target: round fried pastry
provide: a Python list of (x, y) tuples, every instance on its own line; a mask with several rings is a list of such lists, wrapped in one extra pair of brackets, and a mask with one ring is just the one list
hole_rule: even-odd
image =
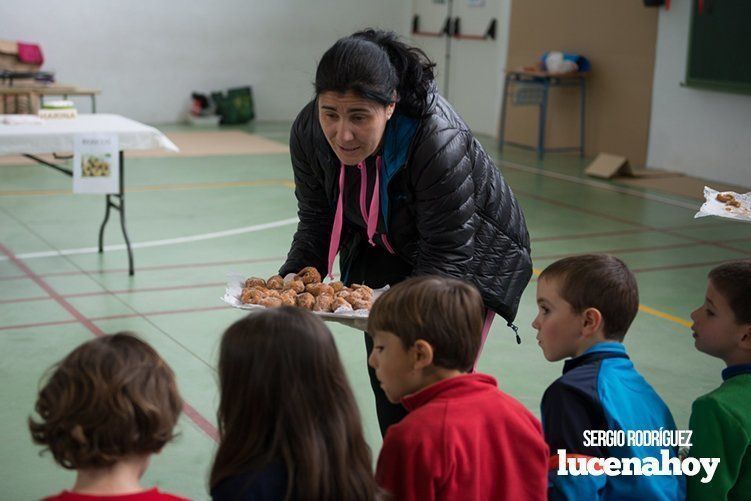
[(269, 289), (279, 290), (283, 289), (284, 283), (284, 279), (279, 275), (274, 275), (267, 280), (266, 284)]
[(283, 305), (290, 306), (297, 306), (297, 295), (294, 290), (289, 289), (284, 291), (280, 294)]
[(301, 293), (305, 291), (305, 286), (302, 280), (291, 280), (283, 285), (284, 290), (293, 290), (296, 294)]
[(352, 311), (353, 309), (352, 305), (342, 297), (335, 297), (331, 306), (331, 311), (336, 312), (340, 307), (345, 311)]
[(341, 291), (345, 289), (345, 288), (344, 284), (340, 281), (334, 281), (327, 284), (331, 286), (335, 293), (341, 292)]
[(282, 306), (283, 302), (281, 298), (277, 297), (270, 296), (266, 296), (260, 300), (259, 304), (268, 308), (273, 308)]
[(305, 291), (310, 293), (314, 295), (314, 296), (318, 296), (322, 294), (325, 294), (333, 296), (334, 294), (334, 290), (330, 285), (322, 283), (311, 283), (306, 286)]
[(726, 203), (732, 200), (734, 200), (734, 196), (732, 194), (728, 193), (718, 193), (716, 196), (716, 200), (723, 203)]
[(259, 288), (253, 287), (247, 287), (243, 289), (241, 296), (241, 301), (245, 304), (257, 304), (264, 296), (263, 292)]
[(365, 291), (370, 295), (372, 296), (373, 290), (369, 287), (365, 285), (361, 284), (352, 284), (350, 289), (357, 291), (357, 290), (361, 290)]
[(354, 309), (365, 309), (369, 310), (371, 306), (371, 302), (370, 300), (357, 297), (353, 297), (349, 300), (351, 304)]
[(312, 294), (305, 292), (300, 294), (296, 296), (297, 306), (299, 307), (308, 309), (312, 310), (315, 304), (316, 299)]
[(315, 267), (310, 266), (304, 268), (297, 274), (297, 278), (302, 280), (304, 284), (317, 283), (321, 282), (321, 276)]
[(351, 302), (352, 299), (360, 299), (370, 301), (372, 302), (372, 294), (368, 293), (368, 291), (364, 289), (359, 289), (351, 291), (350, 295), (348, 299)]
[(315, 306), (314, 304), (313, 310), (316, 311), (330, 312), (332, 304), (333, 304), (334, 300), (333, 296), (328, 294), (321, 294), (316, 297)]
[(264, 279), (256, 277), (251, 277), (245, 280), (245, 287), (266, 287), (266, 282)]

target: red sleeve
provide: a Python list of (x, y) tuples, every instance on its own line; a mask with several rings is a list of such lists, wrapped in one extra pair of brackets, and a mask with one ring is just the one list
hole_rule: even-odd
[(415, 433), (416, 430), (410, 430), (399, 425), (394, 425), (389, 430), (384, 440), (378, 460), (376, 471), (376, 479), (379, 485), (390, 493), (396, 501), (421, 501), (427, 499), (436, 499), (440, 494), (440, 490), (446, 469), (442, 463), (445, 459), (445, 451), (440, 450), (440, 441), (433, 440), (424, 433)]

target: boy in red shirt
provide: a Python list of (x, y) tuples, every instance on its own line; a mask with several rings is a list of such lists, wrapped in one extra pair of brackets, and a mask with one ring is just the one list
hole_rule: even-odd
[(388, 428), (377, 464), (376, 477), (380, 485), (391, 493), (396, 501), (444, 499), (542, 500), (546, 498), (548, 449), (543, 438), (540, 422), (516, 400), (500, 391), (494, 377), (471, 372), (479, 350), (485, 313), (480, 293), (471, 285), (454, 279), (438, 277), (416, 277), (398, 284), (382, 295), (374, 304), (369, 317), (368, 332), (373, 336), (374, 346), (369, 362), (390, 401), (403, 403), (409, 413), (403, 420)]
[(52, 453), (56, 462), (64, 468), (76, 470), (77, 474), (73, 488), (49, 497), (44, 501), (186, 501), (186, 499), (162, 492), (156, 488), (144, 489), (139, 481), (148, 466), (151, 455), (160, 451), (165, 444), (173, 438), (173, 430), (182, 408), (182, 400), (177, 390), (174, 373), (152, 347), (129, 333), (119, 333), (94, 339), (79, 346), (60, 362), (39, 393), (35, 409), (40, 419), (29, 418), (29, 425), (34, 442), (44, 446)]

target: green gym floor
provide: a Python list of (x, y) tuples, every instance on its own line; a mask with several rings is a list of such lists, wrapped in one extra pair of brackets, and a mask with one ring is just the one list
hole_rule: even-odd
[[(49, 454), (41, 455), (30, 439), (27, 426), (42, 373), (76, 346), (98, 334), (134, 330), (157, 349), (175, 370), (187, 410), (179, 420), (179, 437), (154, 458), (143, 482), (198, 499), (207, 499), (207, 473), (215, 447), (216, 371), (217, 346), (223, 329), (244, 314), (221, 303), (227, 272), (264, 276), (274, 275), (285, 257), (295, 227), (296, 205), (288, 154), (173, 158), (126, 158), (127, 228), (134, 245), (135, 277), (128, 276), (126, 252), (121, 249), (93, 252), (104, 210), (103, 196), (72, 195), (70, 178), (38, 165), (0, 165), (0, 375), (2, 384), (0, 480), (6, 500), (35, 499), (73, 485), (74, 474), (57, 467)], [(590, 179), (580, 174), (585, 161), (572, 156), (548, 155), (542, 163), (523, 150), (506, 150), (502, 157), (491, 138), (482, 138), (523, 206), (531, 236), (534, 267), (537, 272), (559, 257), (582, 252), (607, 252), (623, 258), (637, 275), (642, 306), (625, 343), (636, 366), (667, 402), (679, 426), (686, 428), (692, 400), (720, 384), (721, 362), (694, 351), (688, 314), (703, 301), (707, 271), (721, 261), (751, 256), (751, 225), (717, 218), (692, 219), (700, 202)], [(525, 291), (516, 320), (523, 342), (517, 346), (512, 331), (496, 319), (478, 368), (497, 377), (501, 387), (539, 416), (539, 401), (546, 386), (560, 374), (562, 363), (549, 364), (543, 357), (530, 324), (536, 312), (534, 279)], [(360, 405), (367, 437), (376, 456), (381, 444), (366, 368), (363, 333), (337, 324), (330, 324)], [(268, 123), (239, 128), (286, 144), (290, 124)], [(107, 226), (105, 245), (120, 245), (123, 241), (116, 216)], [(184, 126), (159, 127), (166, 132), (195, 130)]]

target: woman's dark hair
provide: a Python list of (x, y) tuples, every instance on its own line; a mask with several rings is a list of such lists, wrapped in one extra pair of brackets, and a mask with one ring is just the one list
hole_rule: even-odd
[(226, 478), (260, 469), (276, 462), (285, 464), (288, 481), (285, 499), (373, 500), (379, 491), (373, 476), (370, 450), (364, 438), (358, 409), (330, 332), (320, 319), (308, 311), (293, 307), (281, 307), (250, 315), (234, 323), (225, 332), (220, 345), (219, 366), (220, 403), (217, 415), (220, 435), (220, 441), (210, 476), (211, 489)]
[(422, 50), (408, 45), (401, 41), (395, 33), (371, 29), (367, 29), (339, 40), (325, 52), (317, 67), (315, 82), (316, 95), (329, 91), (343, 93), (350, 91), (386, 106), (394, 101), (394, 93), (396, 93), (397, 110), (406, 115), (417, 118), (425, 116), (428, 106), (428, 96), (434, 86), (434, 76), (433, 69), (435, 65)]
[(153, 348), (130, 333), (119, 333), (90, 340), (78, 347), (52, 368), (53, 372), (40, 391), (35, 408), (40, 420), (28, 419), (33, 442), (44, 446), (51, 451), (56, 462), (66, 469), (83, 469), (108, 467), (130, 455), (139, 455), (159, 452), (165, 444), (173, 438), (173, 430), (182, 409), (182, 401), (177, 390), (174, 373)]

